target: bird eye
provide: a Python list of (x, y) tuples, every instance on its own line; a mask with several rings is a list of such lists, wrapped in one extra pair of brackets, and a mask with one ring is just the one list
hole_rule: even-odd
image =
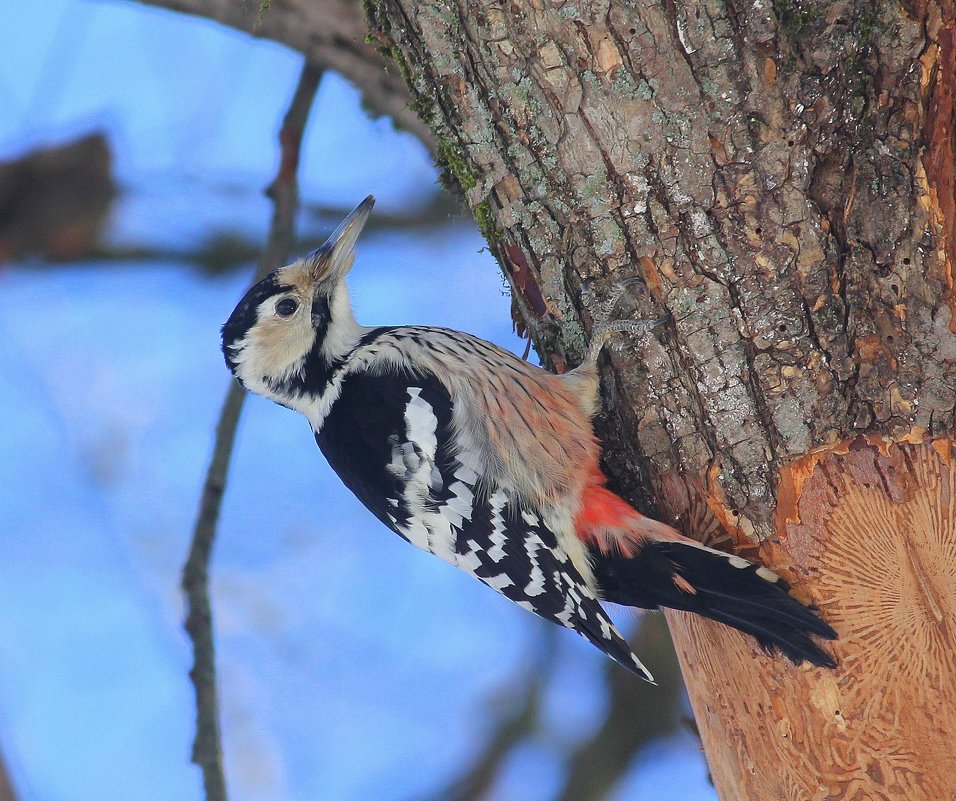
[(277, 302), (275, 309), (276, 313), (284, 317), (290, 316), (298, 309), (298, 301), (293, 298), (287, 297)]

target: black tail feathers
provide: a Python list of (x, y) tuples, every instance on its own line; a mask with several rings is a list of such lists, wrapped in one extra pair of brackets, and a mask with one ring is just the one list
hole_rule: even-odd
[(790, 596), (788, 583), (770, 571), (744, 559), (703, 547), (677, 542), (651, 542), (632, 558), (595, 554), (594, 565), (595, 576), (606, 600), (624, 605), (646, 608), (664, 607), (693, 612), (720, 622), (753, 636), (765, 651), (772, 654), (778, 650), (797, 665), (805, 660), (819, 667), (836, 667), (836, 661), (814, 641), (813, 635), (831, 641), (838, 635), (816, 612)]

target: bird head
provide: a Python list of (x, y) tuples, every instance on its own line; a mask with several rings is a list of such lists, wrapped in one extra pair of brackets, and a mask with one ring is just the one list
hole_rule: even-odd
[(236, 307), (222, 329), (222, 348), (226, 364), (241, 384), (251, 391), (293, 408), (300, 408), (304, 396), (321, 392), (321, 386), (311, 387), (353, 348), (365, 330), (355, 322), (344, 281), (355, 259), (355, 245), (375, 202), (371, 195), (356, 207), (336, 229), (326, 243), (303, 258), (276, 270), (251, 287)]

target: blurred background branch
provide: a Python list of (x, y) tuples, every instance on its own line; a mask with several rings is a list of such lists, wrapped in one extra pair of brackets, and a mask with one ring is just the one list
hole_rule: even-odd
[(185, 13), (209, 18), (253, 35), (276, 40), (302, 53), (312, 62), (343, 75), (362, 91), (364, 107), (375, 116), (389, 116), (398, 127), (412, 132), (434, 151), (433, 134), (410, 106), (410, 97), (404, 80), (397, 69), (386, 69), (386, 63), (375, 42), (369, 39), (369, 30), (361, 4), (347, 0), (276, 0), (260, 15), (257, 3), (242, 3), (231, 0), (140, 0), (145, 3)]
[(657, 687), (634, 681), (632, 676), (616, 663), (608, 661), (604, 671), (608, 690), (607, 713), (603, 723), (590, 739), (579, 744), (568, 761), (568, 772), (565, 785), (555, 801), (601, 801), (608, 798), (646, 745), (673, 732), (676, 727), (683, 685), (664, 617), (659, 614), (647, 614), (642, 617), (632, 640), (634, 653), (654, 654)]
[[(217, 427), (212, 459), (207, 473), (189, 554), (183, 570), (182, 585), (187, 597), (188, 612), (185, 625), (194, 646), (194, 666), (190, 673), (196, 692), (196, 731), (192, 760), (202, 768), (206, 801), (226, 801), (227, 795), (223, 763), (215, 666), (214, 635), (209, 591), (208, 570), (237, 427), (246, 393), (234, 380), (230, 385)], [(274, 201), (274, 211), (267, 245), (256, 270), (253, 284), (285, 263), (292, 246), (295, 216), (298, 206), (297, 171), (303, 134), (323, 70), (308, 61), (303, 67), (296, 90), (280, 131), (280, 164), (277, 176), (266, 192)]]
[[(224, 230), (214, 233), (190, 249), (173, 249), (155, 246), (126, 246), (114, 243), (103, 243), (90, 250), (86, 257), (100, 261), (144, 264), (173, 260), (192, 264), (202, 271), (211, 274), (219, 274), (245, 266), (261, 252), (261, 244), (254, 238), (239, 230)], [(366, 232), (411, 230), (421, 235), (444, 228), (450, 220), (470, 218), (458, 201), (449, 194), (436, 192), (424, 205), (399, 214), (386, 212), (373, 216), (366, 225)], [(305, 253), (323, 244), (333, 229), (351, 210), (351, 206), (331, 206), (323, 204), (303, 204), (303, 209), (310, 218), (320, 223), (319, 233), (309, 236), (300, 236), (297, 241), (298, 249)]]
[(0, 801), (18, 801), (18, 797), (14, 789), (2, 752), (0, 752)]
[[(630, 639), (636, 652), (655, 654), (656, 687), (640, 682), (614, 662), (607, 661), (603, 674), (607, 690), (606, 715), (592, 735), (580, 741), (566, 760), (567, 773), (554, 801), (602, 801), (609, 798), (646, 746), (673, 733), (679, 723), (683, 686), (664, 617), (648, 613), (640, 618)], [(499, 695), (506, 700), (484, 748), (458, 776), (438, 791), (427, 796), (422, 801), (484, 801), (494, 797), (495, 785), (509, 758), (519, 749), (542, 735), (541, 706), (542, 696), (552, 679), (556, 659), (557, 631), (545, 630), (533, 664), (523, 676), (515, 676), (508, 683), (510, 688)]]
[(423, 801), (480, 801), (488, 797), (508, 757), (520, 746), (534, 735), (538, 726), (541, 700), (553, 673), (557, 650), (557, 630), (549, 627), (541, 632), (540, 643), (530, 666), (522, 676), (509, 677), (508, 686), (497, 693), (498, 703), (489, 705), (500, 710), (485, 746), (471, 763), (453, 780), (438, 791), (427, 796)]
[[(176, 261), (193, 264), (205, 273), (216, 274), (242, 268), (261, 257), (263, 242), (239, 228), (216, 231), (190, 246), (177, 248), (160, 245), (117, 243), (103, 239), (114, 202), (123, 198), (124, 188), (117, 186), (111, 168), (113, 157), (106, 134), (97, 132), (51, 146), (35, 149), (15, 159), (0, 163), (0, 264), (33, 259), (36, 267), (68, 261), (86, 260), (127, 264)], [(441, 229), (452, 219), (471, 219), (459, 201), (449, 193), (435, 191), (424, 203), (400, 212), (378, 212), (366, 225), (366, 231), (413, 230), (421, 234)], [(321, 226), (317, 234), (299, 237), (298, 246), (304, 252), (319, 246), (353, 206), (312, 203), (301, 205), (308, 218)]]
[(106, 135), (98, 131), (59, 145), (35, 149), (18, 158), (0, 163), (0, 264), (29, 256), (38, 256), (49, 261), (73, 260), (88, 255), (97, 245), (117, 190), (111, 173), (112, 156)]

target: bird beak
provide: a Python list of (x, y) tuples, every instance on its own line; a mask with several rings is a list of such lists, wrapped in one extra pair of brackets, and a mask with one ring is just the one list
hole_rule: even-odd
[(315, 279), (329, 280), (336, 282), (344, 278), (351, 268), (355, 258), (354, 249), (359, 236), (369, 217), (375, 200), (370, 194), (355, 208), (335, 230), (326, 243), (306, 256), (306, 261)]

